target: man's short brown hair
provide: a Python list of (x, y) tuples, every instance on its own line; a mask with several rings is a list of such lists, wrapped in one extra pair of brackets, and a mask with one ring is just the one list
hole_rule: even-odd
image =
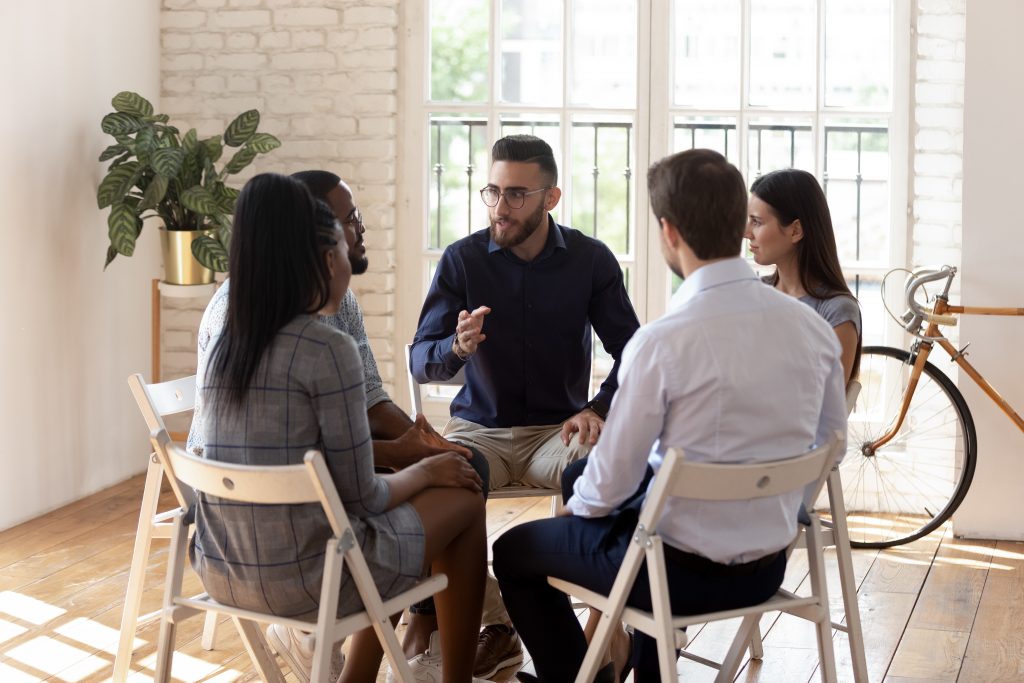
[(741, 173), (719, 153), (705, 149), (694, 149), (668, 156), (653, 164), (648, 171), (648, 187), (652, 211), (658, 219), (664, 218), (675, 227), (697, 258), (705, 260), (735, 256), (739, 254), (746, 225), (747, 207), (747, 192)]

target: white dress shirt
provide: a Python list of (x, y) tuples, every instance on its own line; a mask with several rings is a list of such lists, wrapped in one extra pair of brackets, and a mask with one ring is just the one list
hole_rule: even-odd
[[(811, 449), (846, 427), (844, 380), (838, 340), (829, 325), (808, 306), (763, 284), (742, 258), (709, 263), (693, 272), (677, 290), (664, 317), (639, 329), (624, 351), (619, 383), (604, 430), (566, 506), (575, 516), (598, 517), (606, 515), (637, 491), (648, 463), (657, 471), (669, 446), (683, 449), (689, 461), (748, 463), (789, 457)], [(656, 529), (669, 544), (721, 563), (748, 562), (786, 547), (796, 533), (797, 513), (802, 496), (800, 492), (743, 502), (700, 501), (671, 497)]]

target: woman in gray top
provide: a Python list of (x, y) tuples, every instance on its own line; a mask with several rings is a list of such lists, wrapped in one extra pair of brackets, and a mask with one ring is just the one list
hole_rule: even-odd
[(822, 189), (813, 175), (799, 169), (783, 169), (760, 176), (751, 187), (746, 235), (755, 261), (760, 265), (776, 265), (776, 271), (765, 278), (766, 283), (810, 305), (833, 327), (842, 348), (842, 363), (847, 383), (858, 374), (861, 346), (861, 315), (859, 305), (846, 283), (839, 262), (830, 212)]
[[(217, 337), (199, 390), (207, 407), (203, 426), (204, 456), (219, 461), (259, 465), (298, 464), (310, 448), (321, 450), (378, 588), (385, 599), (408, 588), (430, 569), (448, 574), (450, 586), (436, 597), (445, 681), (471, 681), (482, 602), (486, 556), (485, 517), (479, 477), (465, 458), (451, 452), (429, 457), (394, 474), (375, 475), (361, 360), (353, 339), (315, 319), (316, 311), (336, 312), (347, 289), (351, 268), (342, 231), (328, 206), (315, 201), (302, 183), (285, 176), (263, 173), (248, 182), (238, 198), (231, 243), (229, 308), (223, 328)], [(198, 502), (191, 560), (208, 593), (221, 602), (289, 617), (316, 620), (326, 543), (332, 532), (319, 505), (238, 506), (203, 494)], [(383, 652), (372, 628), (356, 634), (340, 681), (374, 681)], [(340, 614), (352, 613), (362, 607), (354, 583), (345, 573), (340, 591)]]

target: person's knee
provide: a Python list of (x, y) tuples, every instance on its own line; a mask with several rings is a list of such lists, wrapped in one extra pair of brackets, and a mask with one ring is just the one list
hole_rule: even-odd
[(484, 501), (488, 498), (490, 488), (489, 484), (490, 480), (490, 466), (488, 461), (484, 454), (476, 448), (467, 446), (471, 451), (473, 456), (469, 461), (482, 480), (482, 491)]

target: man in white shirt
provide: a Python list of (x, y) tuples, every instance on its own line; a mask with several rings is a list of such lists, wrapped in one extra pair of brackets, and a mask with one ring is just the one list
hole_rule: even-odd
[[(547, 585), (546, 576), (557, 576), (607, 594), (625, 554), (644, 496), (636, 495), (649, 465), (656, 473), (669, 446), (684, 449), (689, 460), (744, 463), (785, 458), (823, 443), (837, 430), (845, 431), (846, 417), (840, 349), (833, 331), (810, 307), (765, 285), (739, 256), (746, 220), (747, 194), (741, 174), (716, 151), (692, 150), (668, 157), (650, 167), (648, 187), (664, 256), (672, 271), (685, 278), (664, 317), (639, 329), (624, 351), (619, 387), (600, 440), (566, 504), (565, 516), (523, 524), (504, 534), (494, 545), (494, 570), (511, 617), (533, 659), (539, 681), (564, 681), (573, 679), (586, 653), (586, 640), (566, 596)], [(800, 491), (782, 496), (737, 503), (670, 499), (657, 526), (665, 545), (673, 612), (685, 614), (757, 604), (774, 594), (783, 579), (786, 562), (784, 550), (796, 533)], [(632, 663), (640, 681), (659, 680), (656, 645), (648, 636), (634, 635)], [(644, 568), (627, 604), (651, 609)], [(619, 672), (611, 664), (600, 673), (599, 680), (617, 680)]]

